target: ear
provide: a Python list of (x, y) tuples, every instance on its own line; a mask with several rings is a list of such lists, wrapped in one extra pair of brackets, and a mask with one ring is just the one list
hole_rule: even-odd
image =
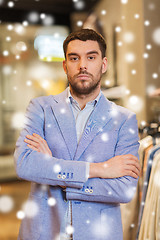
[(102, 73), (105, 73), (107, 70), (108, 66), (108, 62), (106, 57), (104, 57), (102, 61), (103, 61), (102, 64)]
[(63, 60), (63, 68), (65, 73), (67, 73), (67, 71), (66, 60)]

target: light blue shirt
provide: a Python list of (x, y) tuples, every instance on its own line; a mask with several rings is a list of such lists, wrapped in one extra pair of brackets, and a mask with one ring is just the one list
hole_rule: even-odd
[[(81, 138), (86, 125), (89, 118), (96, 105), (99, 100), (102, 93), (101, 90), (98, 96), (93, 100), (87, 103), (85, 107), (81, 110), (81, 109), (77, 101), (72, 97), (69, 87), (68, 88), (68, 99), (71, 104), (72, 109), (76, 124), (77, 140), (78, 145)], [(70, 200), (69, 203), (65, 218), (66, 218), (65, 229), (68, 225), (72, 225), (72, 204)], [(66, 240), (72, 239), (72, 235), (67, 234), (63, 237), (61, 237), (61, 240), (65, 239)], [(86, 182), (89, 176), (89, 162), (87, 162), (86, 173)]]
[(101, 90), (100, 92), (96, 99), (87, 103), (84, 109), (82, 111), (78, 103), (72, 96), (68, 87), (68, 96), (70, 100), (72, 108), (76, 123), (77, 139), (78, 144), (80, 140), (82, 135), (87, 122), (98, 101), (101, 95)]

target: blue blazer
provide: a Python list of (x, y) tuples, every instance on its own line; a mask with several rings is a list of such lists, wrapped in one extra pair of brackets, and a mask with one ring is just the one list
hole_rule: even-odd
[[(70, 103), (67, 99), (67, 90), (58, 95), (41, 97), (32, 100), (27, 108), (25, 125), (16, 144), (16, 149), (14, 154), (16, 171), (19, 178), (31, 181), (31, 190), (29, 196), (29, 210), (34, 214), (27, 214), (23, 220), (21, 225), (18, 239), (29, 240), (58, 240), (66, 218), (65, 214), (68, 207), (68, 200), (72, 201), (72, 224), (74, 229), (73, 240), (123, 240), (120, 206), (120, 203), (125, 203), (130, 201), (134, 194), (138, 180), (128, 176), (112, 179), (108, 179), (94, 178), (86, 180), (86, 162), (102, 162), (117, 155), (132, 154), (138, 157), (138, 153), (139, 144), (137, 123), (135, 114), (124, 108), (116, 105), (105, 98), (102, 94), (97, 104), (88, 121), (78, 146), (77, 145), (77, 140), (75, 122)], [(53, 157), (47, 157), (44, 154), (31, 150), (24, 141), (26, 135), (36, 133), (46, 140), (52, 152)], [(48, 204), (49, 198), (54, 198), (54, 204)], [(65, 191), (61, 186), (66, 187)]]

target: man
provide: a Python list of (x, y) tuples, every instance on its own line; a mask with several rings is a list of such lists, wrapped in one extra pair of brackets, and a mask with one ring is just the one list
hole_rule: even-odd
[(15, 154), (15, 162), (17, 174), (20, 178), (25, 179), (32, 182), (29, 200), (38, 209), (32, 218), (28, 216), (25, 217), (20, 228), (19, 239), (28, 240), (56, 240), (61, 239), (88, 240), (123, 240), (120, 208), (120, 204), (131, 200), (135, 191), (138, 177), (140, 172), (140, 166), (137, 157), (138, 145), (138, 138), (137, 123), (135, 115), (126, 109), (116, 105), (105, 98), (100, 89), (101, 76), (107, 70), (107, 60), (105, 56), (106, 46), (105, 42), (102, 36), (94, 31), (87, 29), (83, 29), (68, 36), (64, 42), (64, 49), (65, 59), (63, 63), (63, 67), (68, 79), (69, 87), (59, 95), (53, 96), (40, 97), (32, 100), (28, 107), (26, 115), (26, 124), (17, 142)]

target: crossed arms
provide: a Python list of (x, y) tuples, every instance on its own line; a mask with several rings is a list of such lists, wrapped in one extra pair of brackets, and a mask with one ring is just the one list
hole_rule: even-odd
[[(112, 178), (117, 178), (125, 176), (130, 176), (134, 178), (138, 178), (139, 177), (141, 168), (139, 162), (138, 158), (133, 155), (129, 154), (125, 154), (127, 155), (122, 155), (116, 156), (104, 162), (96, 163), (90, 163), (89, 177), (87, 178), (105, 178), (103, 179)], [(28, 147), (35, 151), (40, 152), (49, 156), (52, 156), (52, 153), (48, 146), (47, 142), (39, 135), (35, 133), (31, 134), (33, 135), (27, 135), (25, 140), (24, 140), (27, 144)]]

